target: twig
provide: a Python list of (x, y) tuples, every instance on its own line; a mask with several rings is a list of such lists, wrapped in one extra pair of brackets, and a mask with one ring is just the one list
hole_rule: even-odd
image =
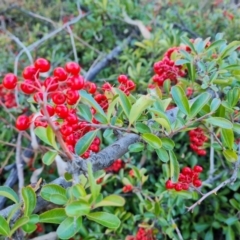
[(171, 221), (175, 230), (176, 230), (178, 236), (180, 240), (184, 240), (183, 239), (182, 235), (177, 225), (176, 224), (172, 218)]
[(72, 47), (75, 61), (76, 62), (78, 63), (78, 59), (76, 47), (74, 39), (73, 33), (70, 27), (71, 26), (67, 26), (67, 29), (70, 36), (71, 42)]
[(17, 173), (18, 177), (19, 193), (20, 195), (21, 190), (24, 186), (24, 179), (23, 168), (23, 164), (21, 160), (21, 144), (22, 134), (21, 131), (18, 135), (17, 141), (16, 152), (16, 159)]
[[(214, 149), (213, 145), (214, 141), (214, 137), (213, 134), (211, 134), (210, 139), (211, 143), (210, 152), (210, 165), (209, 178), (211, 179), (213, 176), (215, 170), (214, 167)], [(211, 132), (213, 132), (213, 126), (211, 126)]]

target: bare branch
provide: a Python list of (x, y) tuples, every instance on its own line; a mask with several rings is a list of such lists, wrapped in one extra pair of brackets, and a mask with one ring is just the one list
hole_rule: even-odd
[(21, 143), (22, 135), (21, 131), (18, 135), (17, 141), (16, 152), (16, 162), (18, 178), (19, 194), (21, 191), (21, 190), (24, 186), (24, 179), (23, 168), (23, 164), (21, 160)]

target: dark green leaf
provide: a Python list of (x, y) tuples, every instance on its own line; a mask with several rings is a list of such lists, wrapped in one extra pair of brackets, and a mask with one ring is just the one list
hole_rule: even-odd
[(140, 122), (137, 122), (135, 126), (138, 132), (143, 133), (150, 133), (151, 131), (149, 127), (145, 124)]
[(114, 89), (117, 95), (118, 94), (119, 96), (118, 101), (119, 99), (119, 102), (126, 116), (129, 117), (130, 111), (131, 111), (131, 107), (132, 107), (130, 102), (128, 98), (125, 93), (124, 93), (120, 90), (116, 88)]
[(159, 158), (162, 162), (168, 162), (169, 160), (169, 156), (166, 150), (162, 148), (161, 149), (157, 149), (156, 152)]
[(78, 107), (79, 113), (81, 117), (82, 115), (83, 119), (84, 119), (88, 122), (92, 122), (92, 114), (90, 110), (89, 106), (87, 106), (83, 104), (79, 104)]

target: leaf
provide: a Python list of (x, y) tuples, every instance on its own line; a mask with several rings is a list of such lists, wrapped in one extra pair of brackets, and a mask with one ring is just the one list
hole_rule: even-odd
[(190, 112), (190, 110), (188, 100), (183, 90), (180, 86), (174, 86), (173, 88), (172, 86), (171, 92), (173, 99), (179, 108), (184, 114), (188, 115)]
[(68, 200), (66, 196), (57, 194), (53, 194), (50, 196), (50, 200), (49, 201), (53, 203), (58, 205), (62, 205), (66, 204)]
[(177, 66), (187, 64), (185, 63), (190, 63), (190, 61), (186, 59), (178, 59), (177, 61), (176, 59), (175, 65)]
[(106, 197), (101, 201), (94, 206), (94, 208), (96, 208), (106, 206), (113, 206), (120, 207), (124, 206), (125, 202), (125, 199), (122, 197), (118, 195), (110, 195)]
[(78, 232), (82, 225), (82, 219), (81, 217), (76, 219), (71, 217), (68, 217), (61, 223), (57, 229), (57, 234), (59, 238), (64, 239), (69, 239), (75, 235)]
[(79, 113), (81, 117), (82, 115), (83, 119), (84, 119), (88, 122), (92, 122), (92, 114), (90, 110), (89, 106), (87, 106), (83, 104), (79, 104), (78, 107)]
[(9, 187), (4, 186), (0, 186), (0, 196), (6, 197), (7, 198), (11, 200), (16, 203), (20, 202), (19, 201), (19, 198), (15, 191)]
[(136, 128), (138, 132), (143, 133), (150, 133), (151, 131), (149, 127), (145, 124), (140, 122), (138, 122), (135, 124), (135, 128)]
[(238, 123), (234, 123), (233, 126), (233, 131), (237, 133), (238, 134), (240, 134), (240, 124)]
[(22, 226), (23, 231), (27, 233), (31, 233), (35, 231), (37, 228), (36, 224), (30, 223), (28, 223)]
[(45, 128), (47, 136), (47, 139), (48, 137), (50, 144), (51, 142), (51, 146), (52, 146), (56, 149), (58, 150), (58, 146), (57, 146), (55, 138), (55, 134), (52, 128), (48, 125), (47, 128)]
[(61, 208), (55, 208), (50, 210), (49, 210), (39, 215), (39, 222), (48, 223), (59, 224), (67, 218), (67, 216), (65, 212), (65, 209)]
[(118, 99), (119, 103), (121, 106), (126, 116), (129, 118), (129, 116), (131, 109), (131, 104), (127, 96), (120, 90), (116, 88), (114, 88), (114, 90), (119, 97)]
[(74, 197), (78, 199), (78, 198), (83, 197), (85, 197), (87, 194), (82, 184), (77, 184), (73, 186), (72, 187), (72, 192)]
[(24, 217), (19, 218), (14, 224), (12, 227), (10, 234), (10, 235), (14, 235), (12, 234), (18, 229), (24, 225), (28, 223), (29, 219), (30, 218), (26, 216), (22, 216)]
[(173, 149), (175, 145), (174, 141), (168, 138), (161, 138), (162, 143), (162, 147), (166, 149), (167, 150), (172, 150)]
[(89, 204), (82, 200), (77, 200), (79, 201), (74, 201), (67, 205), (65, 209), (66, 213), (69, 217), (77, 217), (88, 214), (90, 212), (91, 208), (91, 206)]
[(196, 99), (191, 106), (190, 111), (190, 117), (192, 118), (196, 116), (209, 101), (211, 97), (211, 95), (209, 93), (205, 92), (203, 93), (201, 93)]
[(0, 215), (0, 234), (2, 234), (4, 236), (10, 236), (10, 229), (8, 224), (6, 220)]
[(228, 56), (240, 46), (240, 41), (234, 41), (229, 44), (227, 46), (221, 54), (219, 55), (218, 60), (221, 59), (223, 59)]
[(166, 150), (162, 148), (161, 149), (157, 149), (156, 152), (159, 158), (162, 162), (168, 162), (169, 160), (169, 156)]
[[(53, 147), (57, 150), (58, 148), (56, 144), (55, 139), (53, 141), (53, 131), (52, 133), (49, 126), (46, 128), (40, 126), (36, 128), (35, 127), (34, 132), (38, 138), (39, 138), (44, 142), (49, 145)], [(47, 130), (48, 128), (48, 132)], [(55, 135), (54, 136), (55, 138)]]
[(67, 200), (66, 194), (66, 190), (62, 187), (58, 185), (54, 184), (48, 184), (44, 186), (43, 186), (40, 194), (42, 198), (48, 201), (51, 201), (51, 197), (53, 196), (55, 202), (55, 198), (58, 196), (59, 196), (59, 198), (63, 199), (63, 198)]
[(214, 98), (211, 103), (210, 108), (210, 110), (211, 112), (215, 112), (219, 107), (221, 103), (221, 100), (218, 98)]
[(153, 118), (155, 122), (156, 121), (158, 123), (163, 127), (169, 132), (171, 131), (171, 125), (170, 125), (169, 121), (164, 118)]
[(46, 152), (43, 156), (42, 160), (44, 164), (49, 166), (49, 165), (53, 164), (52, 163), (55, 159), (55, 158), (58, 154), (58, 153), (50, 150)]
[(215, 41), (212, 43), (211, 44), (205, 51), (205, 53), (209, 52), (221, 46), (221, 45), (226, 43), (226, 40), (224, 40), (220, 39), (220, 40)]
[(99, 195), (100, 194), (101, 186), (98, 184), (97, 184), (93, 174), (92, 167), (92, 166), (90, 162), (88, 162), (88, 178), (90, 186), (91, 193), (93, 198), (93, 201), (95, 201)]
[(128, 147), (128, 148), (130, 152), (141, 152), (144, 148), (144, 144), (139, 142), (132, 144)]
[(173, 182), (177, 182), (178, 180), (179, 173), (180, 171), (179, 164), (177, 160), (176, 156), (173, 151), (169, 151), (170, 165), (170, 176)]
[(117, 229), (119, 227), (121, 222), (120, 222), (119, 218), (115, 215), (105, 212), (95, 212), (88, 214), (86, 217), (90, 220), (97, 222), (97, 223), (102, 225), (108, 228), (113, 229)]
[(211, 124), (215, 126), (227, 129), (231, 129), (233, 128), (233, 124), (228, 120), (224, 118), (220, 117), (211, 117), (205, 120), (206, 122)]
[(221, 137), (223, 141), (224, 146), (226, 146), (230, 149), (233, 149), (234, 143), (234, 137), (233, 130), (231, 129), (223, 129), (225, 128), (221, 129)]
[(236, 87), (228, 91), (227, 96), (227, 101), (231, 107), (233, 107), (238, 103), (239, 99), (239, 95), (240, 93), (239, 88)]
[(90, 131), (87, 133), (82, 137), (78, 140), (75, 146), (75, 152), (76, 154), (81, 156), (82, 154), (86, 152), (92, 143), (97, 134), (98, 129), (94, 131)]
[(151, 133), (144, 133), (146, 134), (142, 134), (142, 139), (148, 143), (149, 145), (155, 149), (158, 149), (162, 147), (162, 142), (160, 138), (155, 135)]
[(130, 125), (137, 120), (146, 109), (153, 104), (154, 100), (150, 96), (146, 95), (142, 95), (132, 106), (130, 111), (129, 118), (129, 123)]
[(24, 215), (26, 216), (30, 216), (34, 209), (35, 209), (36, 205), (36, 194), (32, 188), (30, 187), (25, 187), (23, 188), (22, 188), (21, 192), (24, 204)]
[(95, 109), (98, 113), (102, 115), (102, 116), (105, 120), (106, 121), (102, 123), (107, 123), (108, 121), (107, 122), (107, 117), (105, 113), (101, 107), (95, 100), (92, 96), (92, 95), (87, 93), (85, 90), (81, 90), (79, 93), (81, 97), (81, 101), (88, 103), (89, 105)]
[(232, 162), (236, 162), (238, 158), (238, 156), (235, 151), (231, 150), (227, 150), (229, 149), (225, 150), (224, 149), (223, 154), (227, 161)]
[(196, 51), (193, 44), (186, 36), (182, 36), (181, 39), (181, 41), (191, 48), (191, 50), (195, 52), (196, 54)]

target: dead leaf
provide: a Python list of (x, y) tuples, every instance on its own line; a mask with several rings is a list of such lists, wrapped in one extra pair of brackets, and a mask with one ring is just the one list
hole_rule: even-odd
[(39, 168), (34, 171), (33, 171), (32, 175), (30, 179), (30, 183), (37, 183), (39, 178), (38, 179), (39, 176), (42, 172), (44, 168), (45, 167), (40, 167), (42, 168)]
[(55, 160), (57, 167), (58, 175), (60, 176), (64, 176), (64, 172), (65, 173), (68, 166), (66, 162), (62, 160), (62, 159), (58, 154), (55, 159)]

